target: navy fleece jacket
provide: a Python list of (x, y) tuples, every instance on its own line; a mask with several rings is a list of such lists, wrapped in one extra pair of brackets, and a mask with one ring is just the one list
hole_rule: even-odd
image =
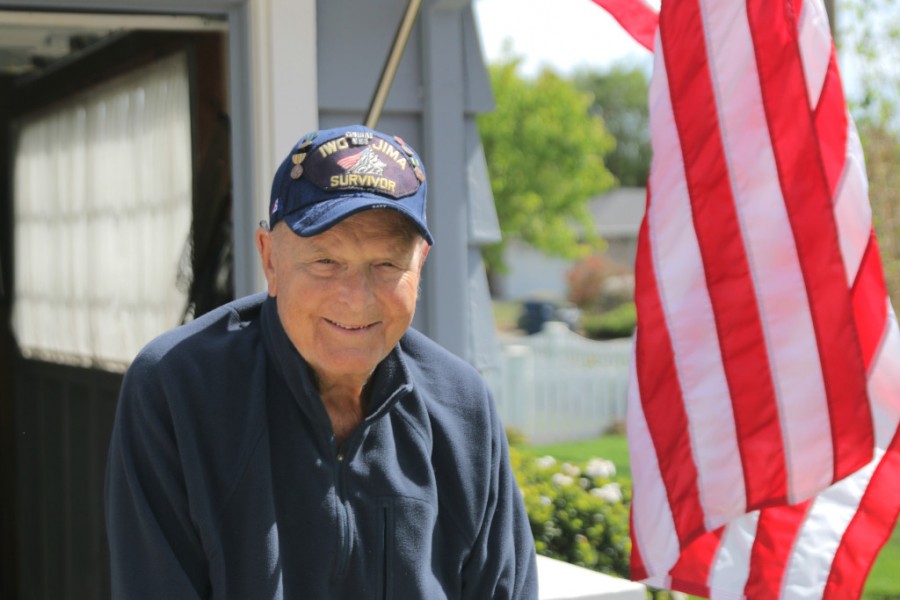
[(126, 375), (120, 397), (107, 465), (106, 515), (114, 599), (347, 599), (536, 598), (537, 588), (533, 542), (523, 503), (510, 467), (504, 433), (482, 378), (468, 365), (411, 329), (373, 374), (367, 417), (338, 450), (326, 411), (311, 380), (309, 369), (284, 332), (272, 299), (262, 294), (233, 302), (154, 340), (139, 354)]

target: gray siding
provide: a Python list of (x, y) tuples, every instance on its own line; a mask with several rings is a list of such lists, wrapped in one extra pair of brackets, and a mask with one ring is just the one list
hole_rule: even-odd
[[(496, 366), (496, 343), (486, 278), (480, 259), (480, 245), (499, 239), (499, 229), (475, 118), (478, 113), (493, 109), (493, 99), (470, 1), (424, 1), (377, 128), (404, 137), (422, 154), (429, 180), (429, 225), (437, 240), (426, 267), (415, 326), (453, 352), (485, 371)], [(403, 0), (386, 0), (376, 3), (359, 0), (322, 0), (317, 4), (319, 113), (321, 128), (362, 122), (407, 3)]]

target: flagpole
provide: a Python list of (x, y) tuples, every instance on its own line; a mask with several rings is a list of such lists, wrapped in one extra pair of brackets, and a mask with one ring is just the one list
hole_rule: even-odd
[(376, 89), (370, 103), (364, 124), (370, 128), (375, 128), (380, 117), (404, 50), (407, 44), (411, 30), (421, 6), (421, 0), (410, 0), (405, 13), (398, 28), (389, 54), (385, 63)]

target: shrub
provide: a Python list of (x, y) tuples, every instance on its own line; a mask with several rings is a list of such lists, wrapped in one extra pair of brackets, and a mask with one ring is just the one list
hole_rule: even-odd
[(583, 465), (560, 463), (551, 457), (535, 458), (511, 448), (511, 460), (523, 495), (537, 550), (539, 554), (605, 573), (627, 578), (629, 574), (629, 558), (631, 546), (629, 535), (629, 510), (631, 495), (631, 482), (616, 477), (614, 467), (610, 461), (595, 458)]
[[(599, 307), (603, 304), (605, 283), (611, 278), (628, 273), (627, 268), (602, 255), (594, 254), (579, 261), (566, 273), (567, 289), (567, 298), (581, 309), (589, 309)], [(617, 304), (619, 300), (611, 299), (612, 303)]]
[(634, 330), (637, 318), (636, 309), (634, 302), (627, 302), (610, 311), (598, 314), (587, 314), (582, 316), (582, 327), (586, 337), (593, 339), (611, 339), (631, 336)]
[(510, 426), (506, 426), (505, 430), (508, 446), (516, 446), (524, 444), (527, 442), (527, 438), (523, 432), (517, 428)]

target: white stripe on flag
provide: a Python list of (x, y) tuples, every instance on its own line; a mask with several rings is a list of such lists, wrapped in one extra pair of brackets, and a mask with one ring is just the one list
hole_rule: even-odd
[(657, 43), (656, 61), (650, 91), (650, 106), (651, 134), (654, 151), (650, 176), (651, 195), (657, 200), (656, 190), (665, 190), (664, 201), (651, 202), (647, 214), (650, 238), (653, 242), (653, 264), (664, 312), (668, 319), (678, 377), (688, 417), (695, 462), (697, 467), (700, 499), (706, 518), (706, 529), (715, 529), (745, 509), (744, 484), (730, 397), (722, 363), (711, 303), (703, 279), (703, 266), (691, 218), (692, 210), (684, 176), (684, 166), (670, 101), (670, 94), (665, 74), (662, 44)]
[(810, 105), (814, 108), (818, 103), (827, 73), (832, 42), (829, 32), (828, 18), (823, 4), (816, 2), (804, 2), (799, 21), (799, 40)]
[(740, 597), (740, 594), (735, 594), (732, 590), (742, 590), (748, 579), (751, 550), (756, 533), (759, 513), (755, 511), (749, 514), (734, 520), (726, 527), (719, 550), (711, 570), (709, 582), (711, 597), (715, 599)]
[(839, 242), (847, 276), (848, 285), (852, 286), (866, 250), (870, 232), (872, 227), (871, 214), (871, 207), (868, 201), (868, 187), (862, 150), (858, 135), (852, 121), (848, 116), (847, 156), (838, 189), (834, 207), (835, 218), (838, 224)]
[(877, 463), (883, 453), (879, 451), (876, 460), (817, 496), (801, 528), (791, 554), (782, 587), (782, 597), (794, 599), (817, 599), (822, 598), (830, 571), (831, 563), (843, 534), (856, 511)]
[[(876, 447), (887, 448), (900, 424), (900, 331), (896, 316), (887, 298), (888, 314), (885, 328), (886, 334), (870, 368), (868, 384), (875, 426)], [(900, 481), (900, 473), (897, 480)]]

